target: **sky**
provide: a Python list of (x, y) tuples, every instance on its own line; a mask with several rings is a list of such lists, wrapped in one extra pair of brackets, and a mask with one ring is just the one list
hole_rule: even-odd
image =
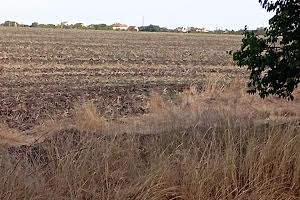
[(33, 22), (59, 24), (60, 22), (67, 21), (70, 23), (80, 22), (86, 24), (98, 24), (102, 23), (111, 24), (117, 22), (139, 26), (143, 25), (143, 17), (144, 19), (144, 25), (154, 24), (170, 28), (175, 28), (181, 26), (205, 27), (210, 30), (221, 29), (232, 29), (236, 30), (243, 29), (246, 25), (251, 29), (268, 25), (268, 20), (272, 15), (261, 8), (257, 0), (0, 0), (0, 24), (7, 20), (11, 20), (26, 24), (30, 24)]

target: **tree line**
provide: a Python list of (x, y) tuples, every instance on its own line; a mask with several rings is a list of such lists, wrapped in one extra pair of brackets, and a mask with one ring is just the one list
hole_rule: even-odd
[[(9, 27), (19, 27), (40, 28), (50, 28), (71, 29), (78, 29), (99, 30), (113, 30), (113, 26), (105, 24), (106, 23), (85, 25), (83, 23), (67, 24), (67, 22), (62, 22), (59, 24), (40, 24), (36, 22), (34, 22), (30, 25), (25, 24), (21, 24), (15, 21), (5, 21), (4, 23), (0, 24), (0, 26)], [(142, 26), (138, 27), (139, 31), (146, 32), (182, 32), (179, 27), (175, 29), (171, 29), (157, 25), (149, 24), (151, 25), (146, 26)], [(208, 33), (223, 34), (234, 34), (241, 35), (244, 33), (244, 29), (236, 30), (220, 29), (216, 29), (212, 31), (207, 31)], [(260, 35), (266, 34), (265, 33), (265, 29), (266, 28), (262, 27), (252, 31)], [(200, 29), (196, 27), (189, 27), (187, 32), (190, 33), (198, 33), (203, 31), (197, 31)]]

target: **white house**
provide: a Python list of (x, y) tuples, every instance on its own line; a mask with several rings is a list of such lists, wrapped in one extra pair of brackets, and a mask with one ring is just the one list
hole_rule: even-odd
[(198, 28), (197, 27), (196, 32), (202, 32), (206, 33), (209, 32), (206, 28)]
[(119, 23), (116, 23), (112, 25), (112, 29), (115, 30), (125, 30), (125, 32), (128, 28), (128, 25)]
[(191, 28), (189, 27), (179, 27), (175, 29), (177, 30), (175, 31), (183, 33), (187, 33), (191, 31)]

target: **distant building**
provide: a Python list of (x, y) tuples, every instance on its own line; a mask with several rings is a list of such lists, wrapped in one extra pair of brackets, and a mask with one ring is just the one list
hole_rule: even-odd
[(125, 32), (128, 28), (128, 25), (119, 23), (116, 23), (112, 25), (112, 29), (115, 30), (125, 30)]
[(210, 32), (205, 28), (198, 28), (197, 27), (196, 32), (201, 32), (205, 33)]
[(175, 29), (177, 33), (178, 32), (185, 33), (189, 33), (191, 30), (191, 28), (189, 27), (179, 27)]
[(14, 21), (5, 21), (3, 25), (3, 26), (10, 27), (18, 27), (18, 23)]
[(138, 32), (139, 30), (139, 28), (135, 26), (130, 26), (126, 29), (129, 31), (134, 31)]

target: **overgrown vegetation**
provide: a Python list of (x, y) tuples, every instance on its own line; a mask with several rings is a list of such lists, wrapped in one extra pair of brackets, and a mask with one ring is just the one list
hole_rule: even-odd
[(1, 127), (1, 135), (7, 143), (0, 155), (0, 199), (134, 199), (138, 200), (179, 199), (283, 199), (300, 199), (300, 153), (299, 110), (299, 101), (287, 102), (275, 98), (263, 101), (253, 96), (249, 98), (243, 87), (243, 81), (235, 81), (225, 87), (226, 82), (212, 78), (206, 85), (204, 92), (198, 93), (194, 87), (171, 100), (154, 92), (149, 102), (150, 114), (125, 119), (111, 120), (103, 118), (92, 104), (88, 103), (75, 110), (72, 118), (59, 119), (47, 122), (43, 125), (22, 133)]

